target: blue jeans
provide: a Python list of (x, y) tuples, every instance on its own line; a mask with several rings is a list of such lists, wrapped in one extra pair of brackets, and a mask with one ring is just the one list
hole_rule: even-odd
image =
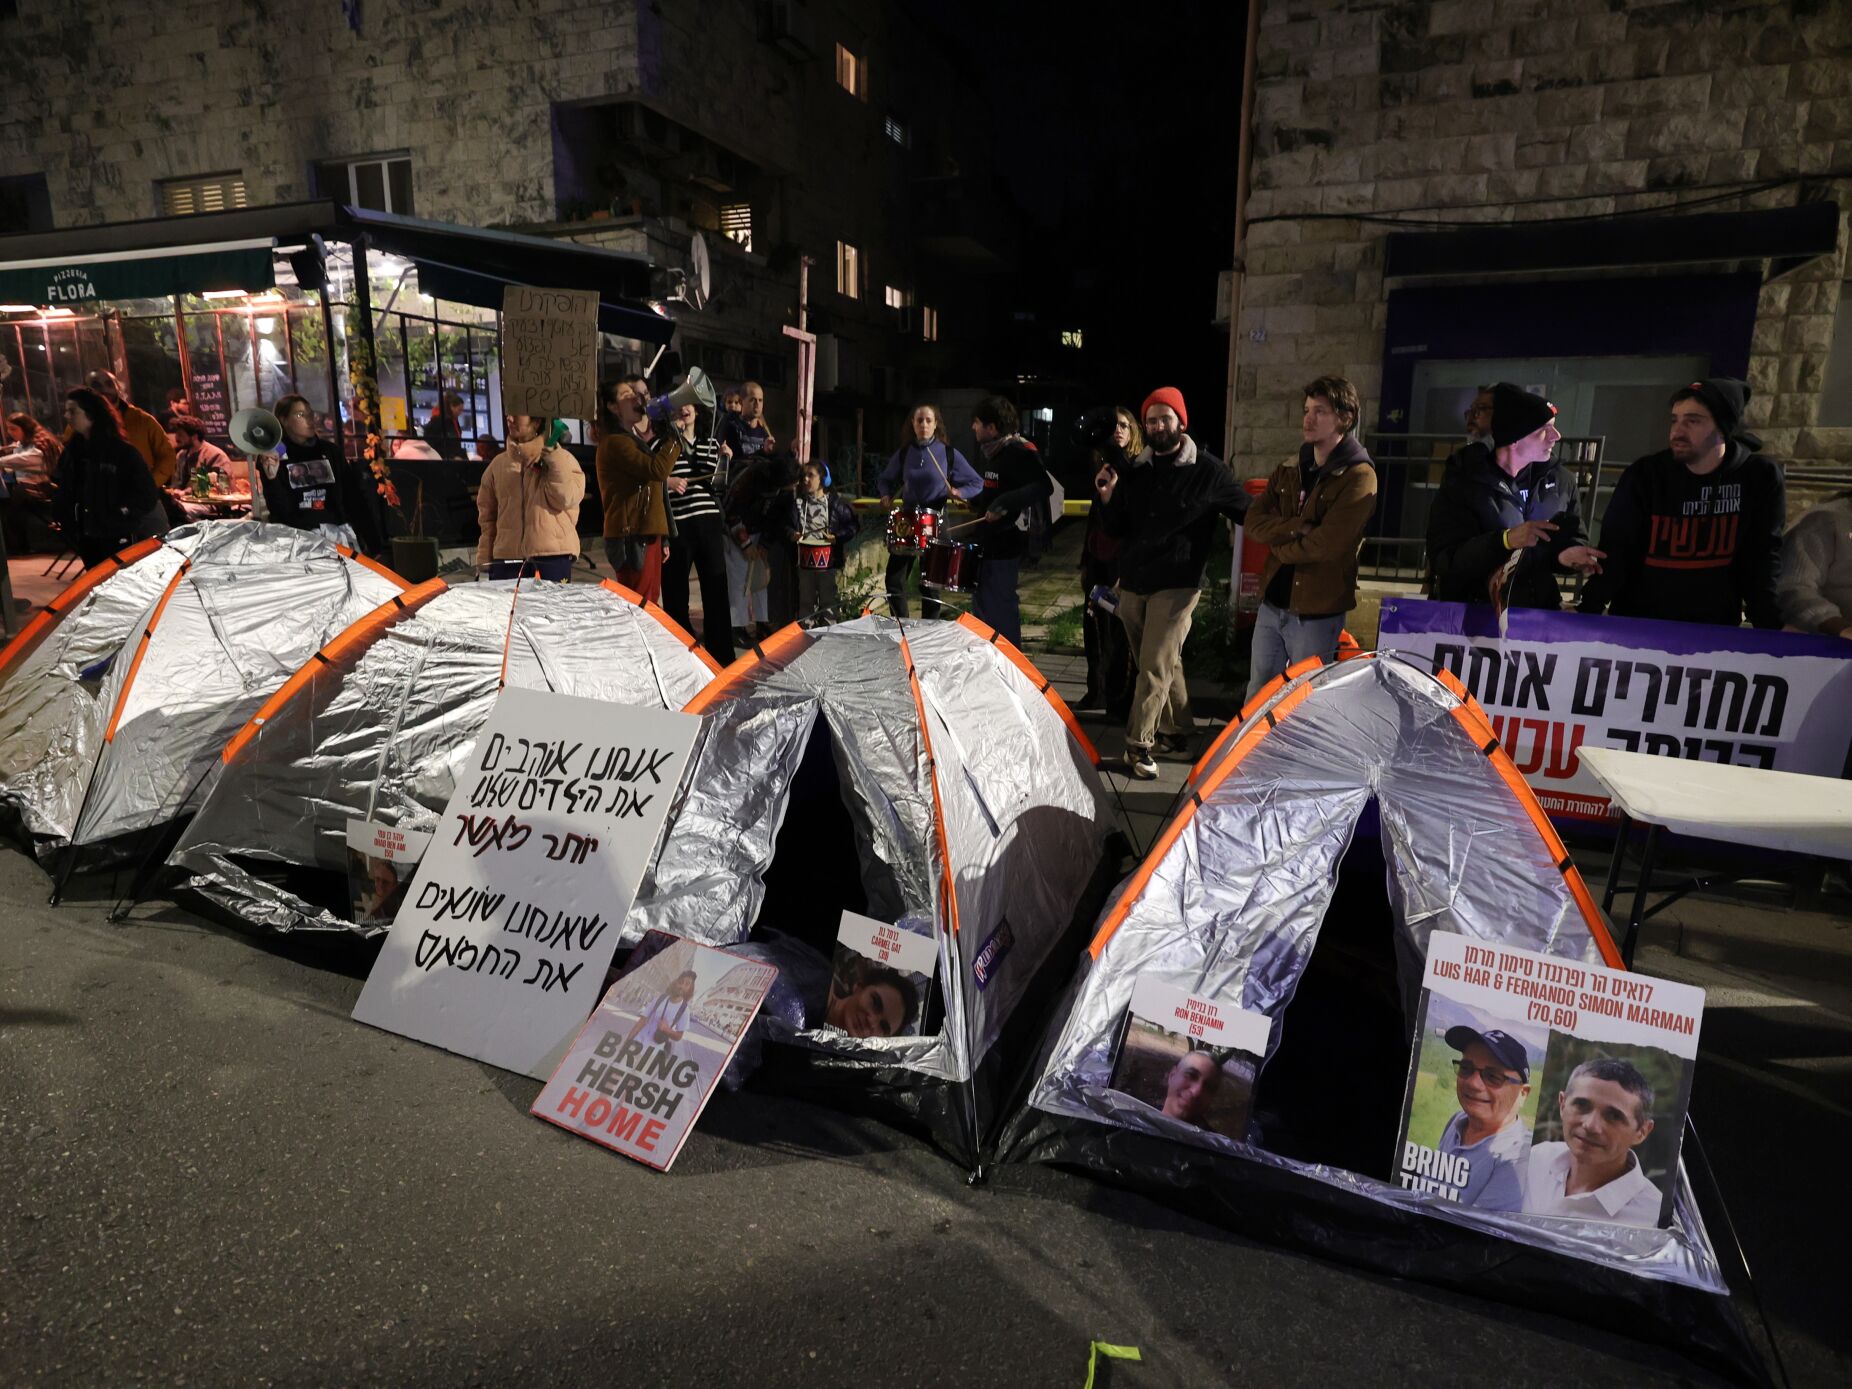
[(1251, 699), (1260, 689), (1290, 666), (1309, 656), (1317, 656), (1328, 664), (1334, 659), (1346, 614), (1307, 619), (1262, 600), (1257, 614), (1253, 637), (1247, 698)]
[(973, 615), (990, 626), (1011, 643), (1021, 646), (1021, 629), (1018, 593), (1019, 559), (986, 559), (980, 561), (977, 571), (977, 582), (971, 609)]

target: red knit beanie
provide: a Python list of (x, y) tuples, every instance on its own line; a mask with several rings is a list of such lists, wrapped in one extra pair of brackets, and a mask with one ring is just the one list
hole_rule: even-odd
[(1177, 388), (1166, 386), (1153, 391), (1144, 401), (1140, 411), (1140, 424), (1153, 405), (1167, 405), (1178, 415), (1180, 429), (1188, 429), (1188, 417), (1183, 396)]

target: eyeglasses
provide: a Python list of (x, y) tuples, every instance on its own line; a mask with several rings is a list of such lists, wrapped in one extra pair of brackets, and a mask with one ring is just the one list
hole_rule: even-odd
[(1451, 1063), (1461, 1080), (1470, 1080), (1476, 1073), (1485, 1085), (1494, 1089), (1502, 1088), (1507, 1085), (1524, 1083), (1521, 1079), (1488, 1067), (1477, 1067), (1471, 1062), (1461, 1059)]

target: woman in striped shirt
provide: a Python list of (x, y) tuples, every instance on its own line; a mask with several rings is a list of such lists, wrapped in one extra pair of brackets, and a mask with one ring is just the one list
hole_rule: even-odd
[(691, 565), (698, 571), (703, 613), (702, 641), (709, 654), (724, 667), (734, 659), (725, 553), (728, 540), (719, 502), (719, 442), (713, 435), (696, 438), (697, 410), (692, 403), (679, 410), (674, 421), (685, 443), (665, 486), (674, 535), (662, 568), (662, 601), (664, 610), (685, 628), (692, 630), (689, 608), (689, 572)]

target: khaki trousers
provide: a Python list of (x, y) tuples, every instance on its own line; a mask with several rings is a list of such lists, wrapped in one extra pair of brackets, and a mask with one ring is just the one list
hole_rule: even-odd
[(1156, 732), (1177, 735), (1190, 734), (1194, 729), (1182, 659), (1183, 647), (1191, 626), (1193, 611), (1200, 597), (1200, 590), (1177, 588), (1145, 595), (1121, 591), (1118, 614), (1126, 629), (1128, 643), (1136, 658), (1138, 673), (1126, 734), (1126, 745), (1142, 750), (1151, 748)]

